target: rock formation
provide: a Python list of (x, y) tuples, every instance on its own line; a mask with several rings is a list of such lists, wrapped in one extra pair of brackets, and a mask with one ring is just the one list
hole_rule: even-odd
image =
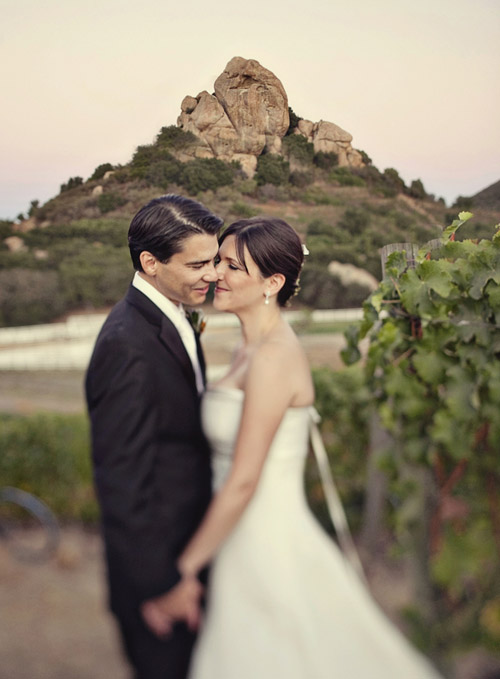
[[(263, 152), (277, 154), (281, 153), (281, 141), (289, 127), (288, 98), (281, 82), (273, 73), (259, 64), (256, 60), (233, 57), (214, 84), (215, 93), (211, 95), (206, 90), (194, 97), (186, 95), (181, 105), (181, 113), (177, 122), (179, 127), (194, 134), (199, 141), (179, 155), (181, 160), (186, 160), (190, 157), (209, 158), (215, 157), (227, 162), (238, 161), (247, 176), (253, 176), (259, 155)], [(315, 123), (302, 119), (294, 133), (303, 135), (314, 144), (315, 151), (334, 152), (338, 155), (340, 165), (358, 167), (363, 165), (361, 154), (351, 147), (352, 136), (333, 123), (322, 121)]]
[(337, 154), (339, 166), (363, 167), (364, 163), (360, 152), (352, 148), (351, 144), (352, 140), (352, 135), (333, 123), (321, 120), (317, 123), (302, 119), (298, 123), (295, 133), (304, 135), (309, 142), (313, 143), (315, 152), (333, 153)]
[(343, 263), (336, 261), (332, 261), (328, 266), (328, 270), (330, 274), (338, 278), (343, 286), (347, 287), (354, 284), (367, 289), (367, 295), (373, 291), (378, 287), (378, 281), (372, 274), (365, 270), (348, 263)]

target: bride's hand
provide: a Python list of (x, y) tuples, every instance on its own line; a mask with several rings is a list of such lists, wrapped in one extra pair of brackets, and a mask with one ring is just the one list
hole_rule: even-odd
[(196, 631), (199, 627), (201, 616), (200, 600), (204, 589), (198, 579), (193, 576), (184, 575), (179, 583), (164, 595), (144, 602), (141, 607), (142, 616), (149, 628), (159, 637), (166, 638), (170, 635), (175, 622), (183, 621), (191, 630)]

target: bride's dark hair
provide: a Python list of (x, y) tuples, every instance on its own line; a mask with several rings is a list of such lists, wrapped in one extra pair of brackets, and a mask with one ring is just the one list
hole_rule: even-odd
[(235, 236), (236, 253), (241, 264), (247, 270), (244, 255), (245, 245), (264, 278), (271, 276), (277, 273), (282, 274), (285, 278), (285, 282), (277, 296), (278, 304), (283, 307), (293, 295), (297, 293), (299, 288), (298, 280), (304, 259), (304, 255), (301, 241), (298, 235), (290, 225), (281, 219), (261, 216), (234, 222), (225, 230), (219, 239), (219, 246), (230, 234)]

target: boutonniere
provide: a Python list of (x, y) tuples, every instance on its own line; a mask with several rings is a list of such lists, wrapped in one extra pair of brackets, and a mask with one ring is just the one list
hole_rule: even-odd
[(200, 335), (204, 330), (206, 326), (206, 321), (204, 317), (203, 311), (200, 309), (195, 309), (188, 311), (186, 311), (186, 315), (196, 335)]

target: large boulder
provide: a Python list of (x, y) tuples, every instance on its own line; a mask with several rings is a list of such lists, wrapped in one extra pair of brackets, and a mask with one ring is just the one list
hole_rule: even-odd
[(281, 140), (289, 128), (288, 98), (282, 84), (272, 72), (263, 67), (255, 60), (246, 60), (240, 57), (235, 57), (227, 65), (224, 71), (215, 82), (215, 95), (225, 111), (238, 135), (238, 143), (235, 151), (239, 153), (258, 155), (264, 150), (271, 153), (278, 153), (281, 148)]
[(367, 295), (375, 290), (378, 286), (378, 281), (372, 274), (365, 270), (348, 263), (343, 263), (336, 261), (331, 261), (328, 266), (328, 270), (330, 274), (338, 278), (343, 286), (346, 287), (353, 285), (366, 288), (367, 292)]
[[(290, 124), (287, 95), (281, 82), (273, 73), (259, 64), (256, 60), (233, 57), (214, 83), (214, 95), (204, 91), (194, 97), (189, 95), (184, 98), (181, 105), (181, 113), (177, 121), (179, 127), (194, 134), (199, 141), (176, 154), (181, 161), (194, 157), (208, 158), (213, 157), (229, 162), (238, 161), (247, 176), (253, 176), (257, 163), (257, 159), (263, 152), (277, 154), (281, 153), (281, 141), (287, 132)], [(338, 155), (340, 165), (359, 167), (363, 165), (361, 154), (351, 147), (352, 136), (333, 123), (322, 121), (318, 123), (301, 120), (295, 132), (303, 135), (313, 143), (315, 151), (334, 152)]]
[(336, 124), (322, 120), (316, 123), (311, 121), (302, 119), (298, 123), (295, 133), (305, 136), (309, 142), (313, 144), (315, 153), (321, 152), (328, 153), (335, 153), (338, 157), (338, 166), (362, 167), (364, 164), (361, 153), (353, 148), (351, 144), (353, 138), (351, 134), (344, 130)]
[(279, 153), (281, 149), (281, 139), (289, 128), (288, 102), (286, 93), (279, 79), (270, 71), (262, 66), (257, 61), (235, 57), (227, 65), (223, 72), (215, 82), (215, 95), (210, 95), (206, 90), (195, 97), (189, 96), (185, 97), (181, 105), (181, 113), (176, 124), (184, 130), (191, 132), (199, 139), (198, 144), (194, 144), (187, 152), (196, 157), (215, 157), (227, 161), (238, 160), (247, 175), (252, 176), (255, 170), (258, 156), (265, 150), (271, 153)]

